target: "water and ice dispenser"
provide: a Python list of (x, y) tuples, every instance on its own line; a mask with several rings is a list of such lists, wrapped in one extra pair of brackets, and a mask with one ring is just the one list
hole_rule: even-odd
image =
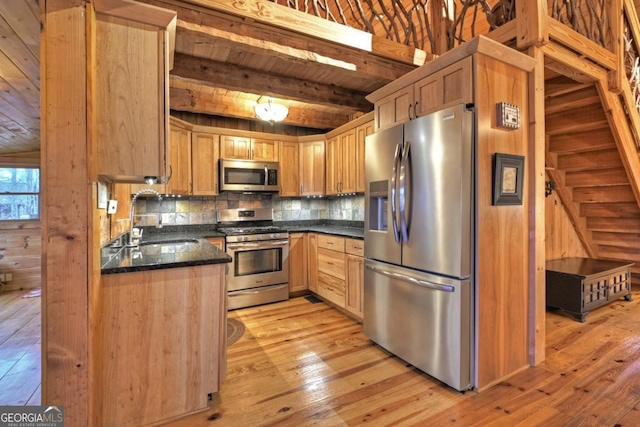
[(388, 180), (369, 182), (369, 198), (368, 202), (369, 222), (369, 229), (372, 230), (387, 231), (388, 227), (388, 210), (389, 188), (389, 182)]

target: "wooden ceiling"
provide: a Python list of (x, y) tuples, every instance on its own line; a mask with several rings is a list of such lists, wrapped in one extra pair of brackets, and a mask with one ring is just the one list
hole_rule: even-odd
[(38, 151), (40, 146), (40, 73), (39, 42), (40, 32), (38, 0), (12, 0), (10, 1), (0, 1), (0, 154)]
[[(405, 46), (379, 39), (366, 33), (277, 5), (266, 0), (238, 3), (228, 0), (141, 0), (145, 3), (176, 10), (178, 14), (174, 67), (170, 74), (170, 108), (174, 110), (240, 119), (257, 120), (254, 111), (256, 103), (270, 99), (286, 105), (290, 112), (284, 123), (289, 125), (321, 130), (333, 129), (373, 109), (364, 96), (425, 62), (423, 52)], [(39, 0), (12, 0), (0, 3), (0, 157), (38, 151), (40, 146), (39, 51), (40, 21)], [(235, 4), (247, 4), (249, 10), (234, 10)]]

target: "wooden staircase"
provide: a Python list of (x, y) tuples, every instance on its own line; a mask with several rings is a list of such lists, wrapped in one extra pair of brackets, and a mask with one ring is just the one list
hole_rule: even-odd
[(575, 229), (589, 257), (632, 261), (637, 264), (631, 269), (635, 275), (640, 274), (640, 208), (627, 173), (624, 160), (619, 150), (596, 83), (592, 84), (579, 83), (564, 76), (556, 75), (545, 80), (545, 112), (547, 143), (546, 158), (547, 177), (555, 182), (556, 190)]

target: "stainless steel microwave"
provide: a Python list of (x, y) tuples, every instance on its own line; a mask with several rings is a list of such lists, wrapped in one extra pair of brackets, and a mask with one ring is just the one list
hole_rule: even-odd
[(238, 160), (220, 159), (219, 172), (220, 191), (253, 192), (279, 192), (279, 164), (276, 162), (263, 162), (247, 160)]

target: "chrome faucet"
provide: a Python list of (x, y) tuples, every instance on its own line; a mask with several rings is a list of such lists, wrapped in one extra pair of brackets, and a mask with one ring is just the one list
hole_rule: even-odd
[(135, 203), (139, 195), (144, 194), (154, 194), (157, 198), (159, 202), (158, 212), (157, 217), (157, 228), (162, 228), (162, 219), (161, 214), (162, 198), (160, 194), (156, 191), (152, 189), (142, 189), (135, 194), (132, 199), (130, 205), (130, 217), (129, 240), (127, 246), (131, 247), (138, 246), (133, 240), (133, 223)]

